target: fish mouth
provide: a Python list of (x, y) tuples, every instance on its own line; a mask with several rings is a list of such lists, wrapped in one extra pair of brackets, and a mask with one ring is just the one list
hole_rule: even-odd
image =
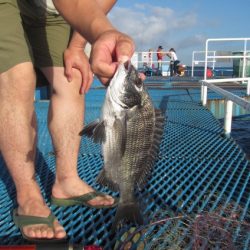
[(130, 60), (124, 62), (119, 64), (118, 67), (119, 69), (121, 67), (124, 71), (125, 73), (129, 75), (134, 67), (133, 66)]
[(123, 63), (124, 67), (127, 72), (128, 73), (131, 69), (131, 65), (132, 65), (130, 60), (127, 61)]

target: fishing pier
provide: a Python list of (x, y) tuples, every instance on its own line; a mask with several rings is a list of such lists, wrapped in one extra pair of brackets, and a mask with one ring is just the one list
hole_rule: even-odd
[[(64, 208), (50, 205), (50, 191), (54, 180), (55, 168), (55, 156), (47, 126), (48, 101), (36, 98), (35, 102), (38, 124), (38, 139), (36, 163), (36, 176), (46, 201), (67, 232), (71, 243), (77, 244), (101, 246), (104, 250), (125, 249), (126, 244), (130, 244), (131, 249), (170, 249), (174, 246), (178, 249), (191, 249), (195, 244), (202, 247), (196, 249), (205, 249), (220, 234), (226, 242), (217, 242), (214, 249), (222, 249), (223, 244), (231, 240), (236, 249), (250, 249), (250, 233), (249, 229), (250, 217), (250, 163), (245, 154), (230, 135), (230, 121), (232, 101), (250, 111), (250, 103), (241, 98), (249, 95), (250, 78), (246, 77), (227, 81), (226, 88), (215, 89), (216, 83), (203, 78), (178, 77), (174, 78), (166, 77), (147, 78), (145, 83), (156, 107), (161, 109), (164, 113), (166, 118), (163, 136), (158, 157), (154, 169), (144, 189), (137, 193), (137, 197), (141, 200), (145, 226), (136, 229), (128, 225), (121, 229), (116, 235), (110, 231), (116, 208), (100, 210), (76, 206)], [(0, 245), (23, 245), (28, 244), (21, 236), (20, 232), (12, 222), (12, 211), (16, 206), (15, 187), (2, 159), (0, 157), (0, 218)], [(81, 143), (78, 161), (79, 176), (96, 189), (117, 196), (118, 194), (100, 186), (96, 183), (95, 179), (103, 165), (100, 145), (93, 143), (90, 139), (83, 137)], [(98, 83), (93, 85), (86, 98), (85, 123), (87, 124), (100, 116), (101, 109), (105, 95), (105, 90)], [(229, 103), (227, 109), (225, 120), (228, 124), (223, 127), (206, 106), (206, 101), (210, 99), (227, 99)], [(42, 88), (37, 90), (36, 97), (41, 96)], [(132, 232), (137, 229), (137, 234)]]

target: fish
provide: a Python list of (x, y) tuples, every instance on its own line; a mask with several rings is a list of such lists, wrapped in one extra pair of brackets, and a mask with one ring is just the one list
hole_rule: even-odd
[(141, 211), (140, 205), (135, 196), (136, 189), (141, 190), (144, 186), (153, 168), (159, 149), (163, 133), (165, 119), (161, 110), (155, 108), (143, 81), (139, 76), (138, 70), (128, 61), (119, 65), (107, 88), (104, 102), (102, 109), (100, 118), (86, 125), (80, 133), (81, 136), (86, 136), (90, 138), (96, 143), (101, 143), (104, 165), (96, 179), (98, 183), (116, 192), (119, 192), (119, 200), (113, 224), (113, 228), (120, 227), (127, 222), (131, 222), (140, 225), (144, 223)]

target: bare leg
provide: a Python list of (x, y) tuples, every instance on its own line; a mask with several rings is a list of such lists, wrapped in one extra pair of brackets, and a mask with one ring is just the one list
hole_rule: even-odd
[[(74, 70), (73, 75), (73, 80), (69, 83), (64, 75), (64, 69), (61, 67), (51, 67), (47, 68), (43, 68), (42, 70), (48, 80), (52, 85), (52, 94), (49, 113), (49, 127), (56, 154), (56, 179), (52, 191), (53, 196), (57, 198), (69, 198), (73, 196), (78, 196), (93, 191), (92, 188), (79, 178), (77, 170), (77, 160), (81, 138), (79, 134), (83, 126), (84, 114), (84, 96), (80, 95), (79, 92), (81, 84), (81, 75), (78, 70)], [(92, 205), (109, 205), (113, 204), (114, 200), (111, 196), (102, 197), (100, 196), (88, 202)]]
[[(35, 157), (36, 141), (36, 120), (33, 103), (34, 99), (35, 77), (32, 64), (27, 62), (16, 66), (4, 73), (0, 74), (0, 115), (1, 119), (0, 128), (0, 149), (16, 187), (17, 192), (18, 212), (19, 215), (29, 215), (45, 217), (49, 216), (50, 210), (46, 205), (40, 192), (39, 187), (35, 179), (34, 161)], [(54, 231), (45, 225), (41, 225), (25, 226), (23, 231), (27, 236), (37, 238), (63, 238), (66, 234), (63, 228), (59, 225), (58, 221), (54, 222)]]

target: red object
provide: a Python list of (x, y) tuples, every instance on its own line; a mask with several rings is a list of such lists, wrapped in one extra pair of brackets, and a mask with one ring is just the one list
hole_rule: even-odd
[(36, 250), (36, 246), (34, 245), (28, 245), (16, 246), (12, 245), (14, 246), (0, 246), (0, 250)]
[(162, 49), (157, 49), (157, 60), (162, 60), (163, 59), (163, 55), (164, 55), (162, 51)]
[(213, 73), (211, 69), (207, 68), (207, 77), (210, 78), (213, 76)]
[(89, 246), (84, 246), (84, 250), (103, 250), (103, 248), (95, 245), (87, 245)]

